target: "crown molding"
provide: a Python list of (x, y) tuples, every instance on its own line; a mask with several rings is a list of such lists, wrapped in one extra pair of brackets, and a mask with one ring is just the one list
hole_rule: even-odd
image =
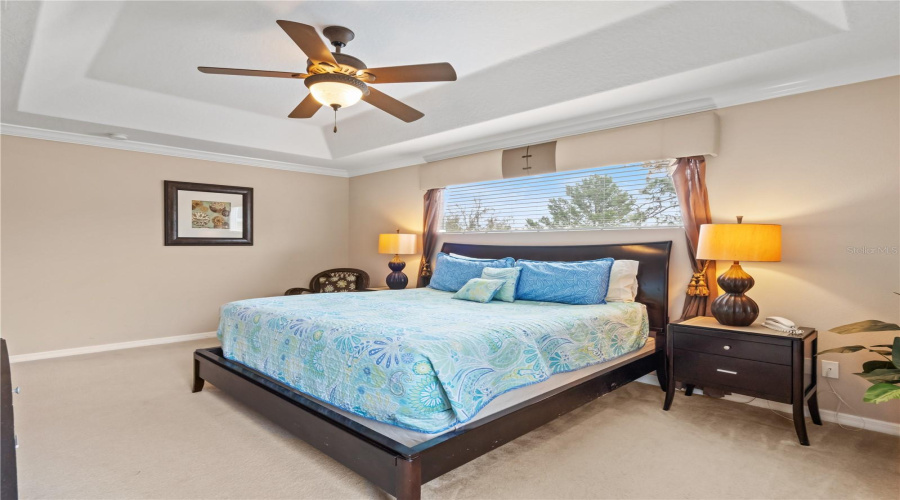
[(566, 137), (653, 121), (717, 109), (716, 103), (712, 99), (704, 98), (612, 116), (594, 117), (588, 116), (540, 126), (501, 135), (488, 140), (453, 149), (436, 152), (423, 156), (427, 163), (495, 150), (517, 148), (551, 141)]
[(347, 170), (330, 168), (225, 154), (163, 145), (131, 141), (120, 141), (105, 137), (43, 129), (10, 124), (0, 123), (0, 134), (5, 135), (77, 144), (129, 151), (210, 161), (224, 163), (321, 175), (341, 177), (349, 177)]

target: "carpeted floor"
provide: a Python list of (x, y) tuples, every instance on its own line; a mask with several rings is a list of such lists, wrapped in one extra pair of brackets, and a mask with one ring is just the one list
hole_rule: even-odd
[[(16, 399), (20, 497), (31, 498), (391, 498), (350, 471), (235, 402), (209, 385), (199, 394), (190, 393), (191, 351), (215, 342), (199, 341), (16, 364), (12, 366), (13, 384), (23, 387)], [(678, 395), (670, 413), (661, 410), (663, 394), (657, 387), (633, 383), (423, 486), (423, 498), (871, 498), (894, 499), (900, 497), (900, 439), (867, 431), (847, 431), (834, 424), (810, 427), (811, 448), (798, 445), (791, 422), (767, 410), (731, 402)]]

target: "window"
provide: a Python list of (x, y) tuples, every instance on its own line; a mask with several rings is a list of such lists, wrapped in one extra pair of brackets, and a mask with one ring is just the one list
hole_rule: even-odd
[(610, 228), (648, 228), (681, 226), (681, 217), (673, 185), (667, 173), (669, 160), (655, 161), (494, 181), (452, 186), (445, 188), (442, 230), (449, 233), (603, 229)]

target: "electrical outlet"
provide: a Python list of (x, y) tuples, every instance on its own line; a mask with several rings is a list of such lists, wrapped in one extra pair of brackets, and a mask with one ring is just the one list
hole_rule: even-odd
[(829, 378), (839, 378), (839, 363), (835, 361), (823, 360), (821, 361), (822, 367), (822, 376)]

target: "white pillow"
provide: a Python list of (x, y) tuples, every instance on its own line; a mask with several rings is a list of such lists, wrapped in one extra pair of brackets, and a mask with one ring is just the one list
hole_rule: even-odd
[(615, 260), (611, 270), (609, 288), (606, 297), (606, 302), (634, 302), (638, 289), (637, 275), (639, 262), (632, 260)]

